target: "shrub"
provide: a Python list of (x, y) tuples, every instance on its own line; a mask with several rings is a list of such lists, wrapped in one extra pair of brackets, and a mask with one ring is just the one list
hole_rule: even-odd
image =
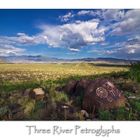
[(7, 106), (3, 106), (5, 107), (0, 107), (0, 118), (3, 117), (6, 113), (7, 115), (7, 113), (9, 110)]
[(66, 94), (63, 92), (58, 92), (55, 90), (55, 86), (54, 88), (52, 88), (49, 90), (50, 98), (53, 98), (51, 99), (57, 102), (67, 102), (68, 101), (68, 97), (67, 94)]
[(35, 108), (35, 101), (34, 100), (30, 100), (26, 103), (24, 111), (25, 117), (25, 118), (30, 119), (31, 115), (33, 112)]
[(126, 114), (125, 108), (123, 107), (118, 109), (117, 108), (116, 115), (116, 120), (125, 120)]
[(54, 97), (54, 100), (60, 102), (67, 102), (68, 100), (68, 96), (64, 93), (60, 92), (62, 93), (56, 93)]
[(135, 108), (137, 112), (140, 112), (140, 102), (136, 101), (135, 104)]
[(140, 82), (140, 63), (134, 63), (136, 64), (132, 64), (130, 70), (129, 74), (131, 79), (134, 80), (138, 82)]
[(102, 111), (104, 110), (100, 110), (99, 113), (99, 119), (102, 120), (111, 120), (111, 115), (109, 111), (108, 110)]

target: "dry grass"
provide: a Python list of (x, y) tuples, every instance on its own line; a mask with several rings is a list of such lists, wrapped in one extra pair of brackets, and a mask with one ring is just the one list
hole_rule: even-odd
[(36, 80), (34, 81), (47, 80), (54, 80), (64, 78), (66, 78), (70, 76), (87, 76), (100, 74), (116, 72), (122, 71), (126, 71), (128, 70), (127, 68), (114, 66), (115, 67), (101, 66), (96, 66), (91, 64), (85, 63), (74, 63), (70, 64), (0, 64), (0, 82), (12, 82), (10, 83), (17, 82), (22, 82), (31, 81)]

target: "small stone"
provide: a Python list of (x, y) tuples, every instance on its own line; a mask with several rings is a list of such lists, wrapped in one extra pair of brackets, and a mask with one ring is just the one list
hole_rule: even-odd
[(81, 110), (81, 113), (84, 118), (89, 118), (89, 115), (86, 110)]
[(25, 89), (22, 95), (25, 96), (29, 96), (29, 95), (31, 91), (31, 89)]
[(129, 96), (128, 99), (136, 99), (136, 96)]
[(32, 99), (41, 100), (45, 97), (45, 93), (43, 89), (41, 88), (37, 88), (33, 89), (30, 93), (30, 96)]

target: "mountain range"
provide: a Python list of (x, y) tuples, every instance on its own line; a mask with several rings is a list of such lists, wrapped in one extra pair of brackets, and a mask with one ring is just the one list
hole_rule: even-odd
[(64, 63), (85, 62), (89, 62), (104, 63), (116, 63), (127, 64), (131, 62), (136, 62), (140, 61), (140, 60), (128, 60), (124, 59), (110, 58), (89, 58), (73, 59), (61, 59), (52, 57), (48, 57), (39, 55), (34, 56), (30, 55), (23, 55), (19, 56), (0, 56), (0, 63), (58, 63), (62, 62), (60, 63), (66, 62)]

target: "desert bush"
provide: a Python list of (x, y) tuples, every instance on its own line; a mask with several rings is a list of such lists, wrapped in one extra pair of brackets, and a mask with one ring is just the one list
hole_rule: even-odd
[(7, 106), (2, 106), (4, 107), (0, 107), (0, 118), (1, 120), (3, 116), (7, 114), (9, 110)]
[(107, 110), (99, 110), (98, 114), (99, 112), (99, 119), (102, 120), (111, 120), (111, 113)]
[(50, 98), (52, 98), (52, 100), (54, 100), (56, 102), (67, 102), (69, 100), (67, 94), (66, 94), (63, 92), (58, 92), (55, 90), (55, 86), (53, 87), (49, 90)]
[(122, 107), (118, 109), (117, 108), (115, 116), (116, 120), (125, 120), (126, 112), (124, 107)]
[(138, 101), (137, 100), (134, 104), (135, 111), (136, 110), (139, 114), (140, 110), (140, 102)]
[(140, 63), (136, 63), (131, 65), (129, 74), (131, 79), (136, 81), (139, 82), (140, 82)]
[(24, 108), (24, 111), (25, 119), (31, 119), (31, 115), (33, 112), (35, 108), (35, 101), (33, 100), (29, 100), (26, 104)]

